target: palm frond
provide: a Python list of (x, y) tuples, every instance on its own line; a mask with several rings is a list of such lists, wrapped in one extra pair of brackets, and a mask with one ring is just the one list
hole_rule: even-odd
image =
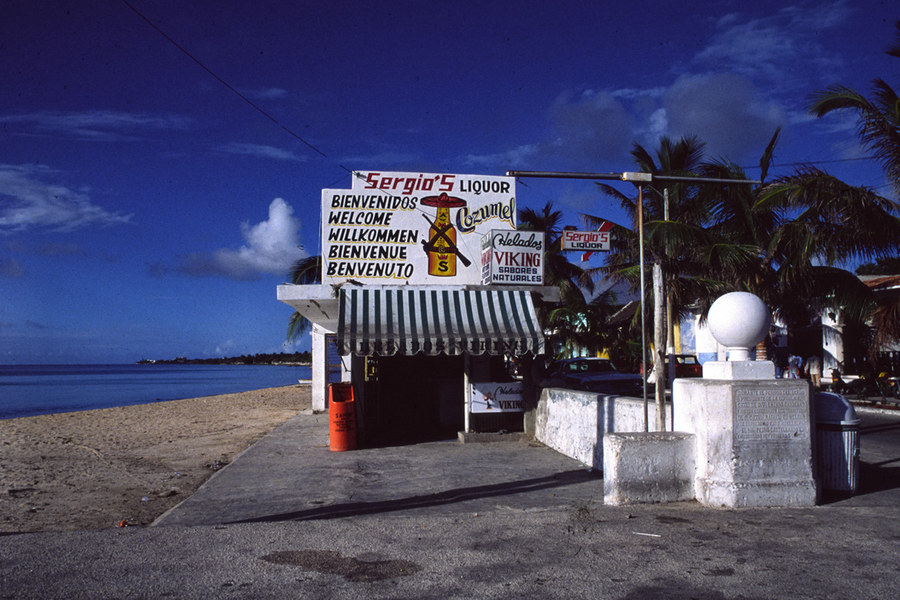
[(295, 284), (302, 285), (310, 285), (322, 282), (321, 260), (321, 256), (310, 256), (305, 258), (297, 260), (293, 265), (290, 274), (290, 281)]
[(781, 129), (779, 126), (775, 131), (762, 156), (759, 163), (761, 171), (760, 180), (764, 182), (767, 177), (769, 168), (770, 168), (774, 154), (775, 147), (777, 144)]
[(287, 337), (288, 341), (297, 339), (301, 335), (311, 330), (312, 326), (312, 323), (298, 312), (295, 311), (289, 319), (287, 330)]

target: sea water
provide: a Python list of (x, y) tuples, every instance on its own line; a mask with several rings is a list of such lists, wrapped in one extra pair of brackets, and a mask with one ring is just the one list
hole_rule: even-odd
[(265, 388), (292, 385), (311, 378), (311, 368), (307, 366), (265, 365), (231, 365), (136, 364), (132, 365), (0, 365), (0, 419), (113, 407), (248, 391)]

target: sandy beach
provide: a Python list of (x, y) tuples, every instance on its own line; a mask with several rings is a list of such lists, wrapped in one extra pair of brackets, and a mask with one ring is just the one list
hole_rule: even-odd
[(107, 409), (0, 420), (0, 533), (35, 531), (74, 530), (145, 525), (190, 495), (219, 468), (271, 430), (310, 405), (310, 386), (297, 385), (240, 393)]

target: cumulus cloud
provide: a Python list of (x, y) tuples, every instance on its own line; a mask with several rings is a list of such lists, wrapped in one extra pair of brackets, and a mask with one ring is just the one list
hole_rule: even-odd
[(626, 156), (634, 139), (635, 115), (627, 109), (627, 104), (645, 104), (647, 98), (658, 94), (657, 90), (647, 90), (645, 94), (631, 88), (620, 92), (587, 90), (579, 93), (565, 92), (558, 96), (548, 110), (549, 132), (542, 140), (487, 154), (469, 154), (462, 159), (467, 164), (488, 168), (528, 168), (534, 164), (565, 164), (569, 169), (586, 168), (595, 168), (598, 162), (610, 160), (619, 160)]
[(93, 203), (85, 190), (75, 190), (63, 185), (47, 181), (55, 172), (49, 168), (37, 165), (0, 165), (0, 232), (13, 232), (41, 228), (57, 231), (70, 231), (93, 225), (115, 225), (131, 222), (132, 215), (113, 213)]
[(549, 110), (556, 133), (554, 144), (560, 153), (577, 160), (586, 159), (590, 162), (621, 157), (629, 148), (632, 138), (631, 126), (634, 121), (621, 101), (610, 92), (588, 90), (576, 96), (565, 94), (559, 96)]
[(488, 167), (513, 165), (524, 169), (535, 162), (562, 161), (572, 169), (584, 168), (591, 169), (602, 163), (612, 163), (624, 170), (634, 164), (630, 152), (635, 142), (655, 149), (661, 136), (677, 137), (695, 135), (706, 143), (709, 158), (725, 156), (736, 161), (759, 157), (776, 128), (790, 122), (789, 113), (775, 100), (765, 97), (752, 81), (737, 74), (716, 74), (682, 75), (666, 88), (656, 87), (642, 91), (633, 88), (560, 95), (549, 109), (552, 135), (537, 143), (526, 144), (491, 154), (470, 155), (465, 158), (465, 163)]
[(219, 151), (233, 154), (246, 155), (285, 161), (292, 161), (301, 162), (307, 159), (290, 151), (267, 145), (234, 142), (215, 148)]
[(714, 31), (702, 48), (686, 64), (681, 62), (669, 81), (658, 81), (651, 87), (624, 86), (562, 92), (548, 108), (548, 134), (538, 137), (535, 142), (465, 157), (465, 163), (488, 167), (515, 165), (528, 169), (530, 164), (565, 164), (567, 169), (595, 169), (600, 162), (624, 170), (634, 164), (629, 153), (635, 141), (648, 148), (656, 148), (660, 137), (698, 136), (706, 145), (708, 158), (726, 157), (737, 162), (758, 159), (777, 127), (803, 124), (812, 118), (796, 102), (798, 94), (830, 83), (843, 61), (838, 51), (825, 48), (820, 41), (846, 22), (855, 9), (845, 0), (835, 0), (813, 6), (808, 2), (786, 6), (757, 18), (736, 12), (720, 17), (714, 24)]
[(666, 127), (670, 136), (695, 135), (707, 143), (708, 153), (714, 156), (726, 156), (734, 160), (756, 157), (760, 154), (777, 127), (783, 125), (786, 119), (784, 112), (777, 103), (764, 99), (750, 81), (737, 75), (722, 74), (714, 75), (684, 76), (678, 79), (667, 92), (664, 98)]
[[(276, 198), (270, 204), (268, 211), (268, 219), (254, 225), (247, 223), (241, 224), (241, 231), (245, 244), (236, 249), (222, 248), (210, 254), (194, 253), (182, 257), (178, 271), (193, 276), (219, 276), (239, 280), (250, 280), (257, 279), (264, 273), (282, 276), (286, 275), (295, 261), (306, 256), (299, 244), (300, 221), (293, 216), (293, 210), (282, 198)], [(151, 273), (158, 275), (166, 271), (157, 264), (151, 267)]]

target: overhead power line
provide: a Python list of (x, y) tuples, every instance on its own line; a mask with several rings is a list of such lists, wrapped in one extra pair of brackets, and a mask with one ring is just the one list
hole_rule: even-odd
[[(143, 14), (127, 0), (120, 1), (145, 22), (168, 41), (229, 90), (262, 115), (300, 142), (324, 158), (329, 158), (323, 151), (293, 131), (222, 78), (208, 67)], [(352, 171), (342, 165), (337, 165), (348, 172)]]

